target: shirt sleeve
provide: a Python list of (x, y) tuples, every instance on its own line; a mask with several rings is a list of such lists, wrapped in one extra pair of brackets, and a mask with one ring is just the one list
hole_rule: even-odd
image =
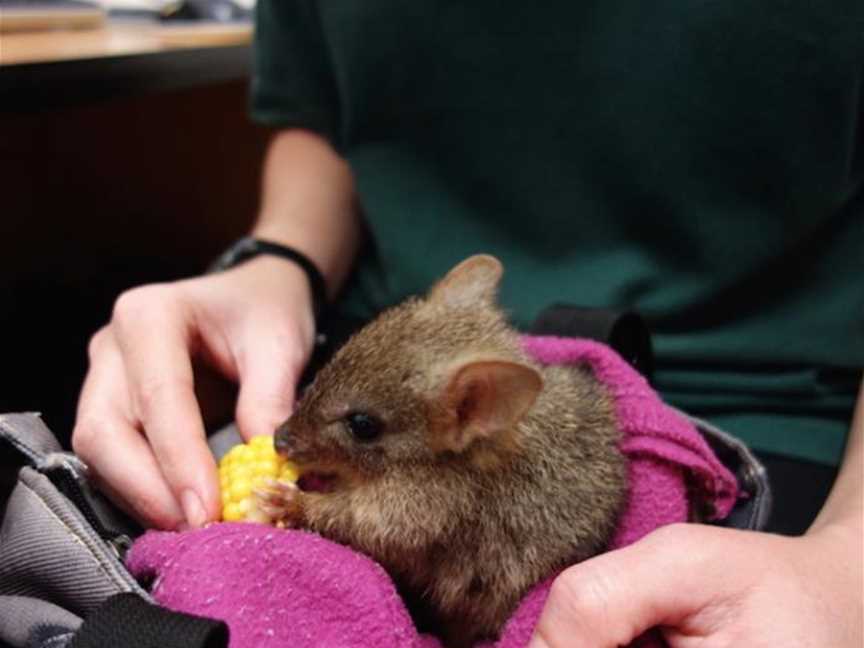
[(253, 76), (251, 86), (250, 111), (253, 120), (265, 126), (310, 129), (324, 136), (335, 145), (339, 144), (340, 119), (337, 87), (332, 70), (317, 8), (314, 0), (258, 0), (256, 7)]

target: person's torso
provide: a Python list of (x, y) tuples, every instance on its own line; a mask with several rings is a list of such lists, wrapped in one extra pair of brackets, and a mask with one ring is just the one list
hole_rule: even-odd
[(707, 415), (737, 415), (766, 408), (841, 421), (848, 415), (857, 372), (864, 363), (864, 303), (860, 280), (864, 269), (864, 5), (858, 1), (815, 3), (803, 0), (644, 3), (631, 0), (528, 3), (381, 0), (361, 3), (315, 2), (338, 98), (338, 144), (354, 167), (363, 208), (376, 245), (347, 298), (352, 308), (366, 315), (427, 287), (460, 259), (479, 251), (497, 254), (506, 267), (501, 299), (515, 321), (526, 326), (543, 307), (555, 302), (634, 308), (647, 317), (654, 329), (659, 387), (673, 402)]

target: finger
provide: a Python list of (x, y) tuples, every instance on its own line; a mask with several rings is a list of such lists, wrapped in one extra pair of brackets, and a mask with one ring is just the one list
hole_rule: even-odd
[(92, 347), (99, 346), (98, 351), (91, 351), (91, 364), (81, 394), (72, 439), (73, 446), (76, 452), (88, 466), (100, 487), (118, 506), (146, 525), (164, 528), (176, 528), (184, 522), (183, 513), (165, 481), (153, 455), (141, 434), (130, 421), (124, 367), (115, 343), (109, 332), (102, 331)]
[(116, 337), (124, 359), (132, 404), (161, 470), (172, 492), (179, 502), (189, 525), (195, 528), (218, 517), (220, 507), (215, 461), (208, 447), (200, 411), (195, 397), (190, 345), (191, 334), (188, 316), (181, 305), (161, 286), (150, 286), (125, 293), (118, 301), (115, 310)]
[(724, 577), (712, 555), (715, 531), (723, 534), (724, 530), (714, 529), (707, 535), (699, 525), (674, 525), (660, 530), (631, 546), (598, 556), (568, 569), (556, 578), (528, 648), (592, 648), (627, 645), (642, 633), (655, 626), (672, 626), (692, 635), (709, 634), (710, 628), (691, 627), (690, 621), (697, 612), (725, 595)]
[(295, 402), (296, 386), (305, 364), (307, 355), (300, 347), (300, 343), (291, 343), (295, 337), (282, 330), (273, 330), (270, 334), (256, 331), (256, 335), (247, 334), (243, 347), (236, 351), (240, 385), (236, 414), (239, 430), (245, 440), (260, 435), (272, 435), (277, 427), (286, 420), (291, 413)]

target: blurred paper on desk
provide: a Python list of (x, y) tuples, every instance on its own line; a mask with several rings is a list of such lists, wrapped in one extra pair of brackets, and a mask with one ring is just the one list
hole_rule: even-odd
[[(117, 12), (146, 12), (161, 13), (167, 9), (183, 4), (177, 0), (95, 0), (95, 2), (103, 7), (106, 11)], [(253, 9), (255, 4), (255, 0), (233, 0), (233, 3), (244, 9), (249, 10)]]
[(168, 6), (177, 4), (176, 0), (95, 0), (97, 4), (101, 5), (105, 10), (110, 11), (145, 12), (159, 13)]
[(184, 0), (165, 7), (162, 11), (160, 18), (163, 22), (194, 23), (205, 22), (209, 23), (226, 24), (238, 22), (250, 22), (252, 17), (252, 11), (234, 0)]
[(97, 2), (88, 2), (72, 0), (0, 0), (0, 32), (12, 32), (41, 31), (53, 29), (88, 29), (101, 27), (104, 23), (106, 12)]

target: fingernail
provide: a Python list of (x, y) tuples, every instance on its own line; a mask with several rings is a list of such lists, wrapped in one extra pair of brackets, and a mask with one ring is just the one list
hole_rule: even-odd
[(188, 525), (192, 528), (200, 528), (206, 521), (206, 513), (201, 501), (197, 494), (191, 489), (186, 489), (181, 494), (181, 506)]

